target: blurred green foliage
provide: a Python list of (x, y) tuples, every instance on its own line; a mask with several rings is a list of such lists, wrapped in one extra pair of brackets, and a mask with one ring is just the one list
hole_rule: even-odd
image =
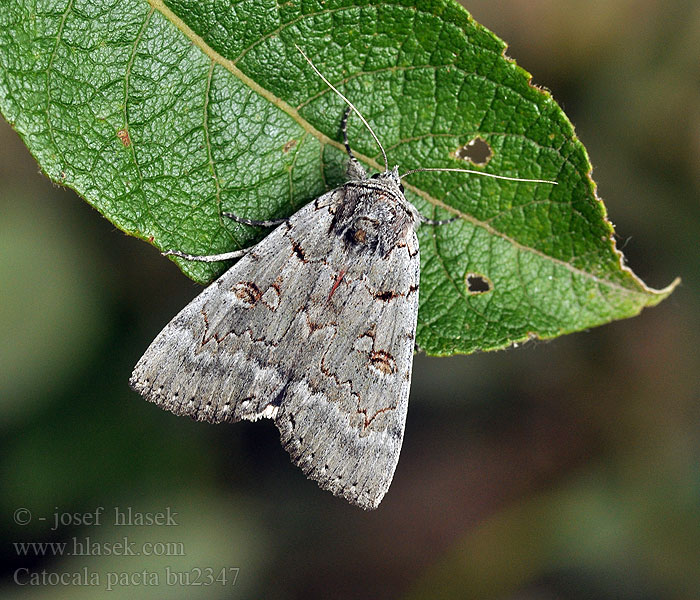
[[(70, 573), (86, 567), (101, 574), (231, 567), (241, 568), (235, 586), (187, 587), (116, 586), (109, 598), (360, 597), (388, 598), (679, 599), (700, 597), (700, 413), (697, 348), (700, 343), (700, 165), (697, 160), (700, 95), (696, 74), (700, 11), (695, 2), (510, 0), (498, 3), (480, 0), (467, 4), (476, 19), (510, 42), (510, 53), (560, 100), (592, 156), (595, 177), (629, 261), (643, 279), (658, 288), (680, 274), (684, 283), (670, 300), (638, 317), (581, 334), (505, 352), (437, 360), (418, 356), (404, 447), (393, 486), (378, 511), (366, 514), (321, 491), (290, 464), (270, 423), (215, 426), (179, 419), (147, 403), (127, 388), (129, 371), (152, 337), (199, 289), (148, 245), (126, 238), (71, 193), (50, 185), (9, 127), (0, 128), (0, 359), (0, 405), (3, 411), (0, 459), (3, 598), (105, 598), (104, 588), (67, 586), (19, 587), (11, 580), (16, 568)], [(13, 542), (78, 540), (115, 541), (126, 535), (135, 543), (176, 541), (184, 544), (185, 556), (130, 556), (19, 557)], [(178, 527), (65, 527), (50, 531), (53, 512), (93, 512), (97, 506), (178, 511)], [(34, 517), (26, 526), (12, 521), (16, 509), (26, 507)]]

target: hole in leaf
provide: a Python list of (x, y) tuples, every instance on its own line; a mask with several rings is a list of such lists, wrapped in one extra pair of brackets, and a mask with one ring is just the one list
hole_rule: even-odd
[(479, 137), (476, 137), (468, 142), (468, 143), (455, 150), (454, 157), (473, 163), (475, 165), (482, 166), (486, 165), (493, 156), (493, 152), (490, 146), (486, 141)]
[(473, 294), (482, 294), (490, 292), (493, 288), (492, 282), (484, 275), (477, 273), (468, 273), (465, 278), (465, 281), (468, 293)]

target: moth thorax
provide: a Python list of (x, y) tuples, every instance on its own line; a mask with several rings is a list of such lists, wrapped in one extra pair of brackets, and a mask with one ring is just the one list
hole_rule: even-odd
[(344, 235), (345, 241), (347, 245), (366, 249), (370, 251), (376, 250), (379, 244), (381, 235), (381, 223), (375, 219), (365, 216), (360, 216), (352, 220), (347, 228)]

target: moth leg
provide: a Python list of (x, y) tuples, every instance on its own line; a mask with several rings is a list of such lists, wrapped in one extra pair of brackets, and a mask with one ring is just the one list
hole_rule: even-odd
[(212, 262), (225, 261), (242, 257), (253, 248), (251, 247), (230, 252), (212, 255), (207, 255), (201, 256), (189, 254), (174, 250), (165, 251), (161, 254), (164, 256), (174, 256), (186, 259), (186, 260), (202, 262)]
[(348, 119), (352, 109), (348, 106), (345, 110), (342, 118), (340, 126), (342, 132), (344, 145), (349, 158), (346, 173), (349, 180), (363, 180), (367, 178), (367, 175), (365, 170), (353, 154), (348, 140), (347, 127)]
[(284, 218), (280, 219), (266, 220), (254, 220), (239, 216), (229, 212), (223, 212), (222, 215), (235, 221), (244, 224), (252, 226), (267, 227), (274, 227), (280, 225), (288, 220)]
[(427, 218), (421, 215), (420, 216), (420, 220), (422, 224), (437, 226), (441, 226), (449, 224), (458, 220), (458, 217), (454, 217), (447, 219), (436, 220)]
[[(186, 259), (186, 260), (202, 262), (214, 262), (225, 261), (239, 258), (243, 256), (251, 250), (252, 246), (251, 247), (225, 253), (210, 255), (194, 255), (174, 250), (165, 251), (161, 254), (164, 256), (174, 256)], [(276, 226), (287, 221), (287, 219), (265, 220), (256, 220), (244, 218), (228, 212), (223, 212), (222, 215), (244, 224), (253, 226), (270, 227)]]

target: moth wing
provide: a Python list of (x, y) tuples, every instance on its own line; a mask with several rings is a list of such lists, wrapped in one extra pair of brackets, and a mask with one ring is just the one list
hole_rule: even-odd
[(419, 260), (417, 239), (411, 230), (409, 243), (393, 249), (388, 257), (368, 263), (351, 263), (355, 258), (337, 244), (327, 256), (316, 256), (307, 250), (306, 259), (324, 265), (318, 274), (313, 300), (300, 316), (301, 326), (289, 341), (294, 345), (296, 335), (307, 340), (311, 361), (300, 360), (275, 417), (283, 443), (295, 463), (322, 487), (366, 509), (377, 507), (389, 487), (398, 461), (403, 438), (408, 403), (418, 307)]
[(304, 207), (273, 231), (218, 279), (206, 288), (174, 317), (157, 336), (135, 366), (130, 381), (131, 386), (148, 400), (176, 414), (214, 423), (256, 419), (271, 416), (265, 408), (277, 399), (289, 377), (291, 357), (284, 359), (276, 349), (305, 298), (298, 298), (286, 293), (290, 281), (307, 276), (303, 271), (303, 260), (289, 235), (291, 231), (301, 230), (318, 245), (317, 252), (323, 252), (331, 217), (327, 206), (335, 200), (332, 191)]
[(343, 200), (344, 188), (338, 188), (305, 207), (280, 226), (180, 312), (154, 340), (134, 369), (130, 382), (136, 391), (169, 411), (212, 422), (273, 418), (292, 460), (323, 488), (364, 508), (376, 508), (389, 487), (398, 460), (406, 418), (418, 304), (419, 259), (417, 238), (411, 229), (408, 241), (384, 258), (367, 261), (348, 252), (339, 238), (330, 233), (335, 209)]
[[(308, 328), (306, 332), (312, 342), (316, 337), (324, 351), (311, 351), (314, 358), (291, 381), (275, 418), (284, 445), (295, 463), (323, 488), (364, 508), (376, 508), (387, 492), (398, 462), (406, 422), (418, 307), (418, 259), (409, 261), (389, 260), (381, 276), (348, 282), (343, 291), (344, 278), (336, 288), (329, 303), (340, 310), (319, 310), (317, 303), (304, 315)], [(326, 299), (337, 282), (330, 280), (323, 291)]]

